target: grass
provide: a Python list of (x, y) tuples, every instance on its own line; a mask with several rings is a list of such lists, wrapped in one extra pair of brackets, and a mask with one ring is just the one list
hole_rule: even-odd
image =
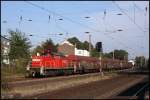
[(12, 89), (9, 87), (8, 86), (7, 84), (9, 84), (7, 83), (15, 80), (18, 78), (20, 78), (24, 76), (25, 74), (25, 67), (17, 65), (15, 66), (13, 66), (1, 64), (1, 91), (2, 93), (10, 91)]
[(103, 72), (105, 73), (104, 74), (114, 75), (117, 74), (115, 75), (119, 74), (117, 72), (119, 71), (115, 70), (112, 69), (108, 71)]
[(82, 78), (84, 77), (82, 76), (76, 78), (72, 78), (68, 80), (68, 79), (63, 81), (62, 83), (62, 80), (55, 82), (57, 81), (50, 81), (45, 83), (33, 85), (22, 87), (17, 87), (12, 90), (13, 93), (18, 93), (25, 96), (26, 94), (26, 96), (29, 95), (36, 94), (48, 91), (51, 91), (63, 88), (73, 87), (72, 86), (84, 84), (96, 81), (107, 79), (111, 78), (113, 76), (107, 76), (101, 77), (98, 75), (96, 76), (91, 76)]

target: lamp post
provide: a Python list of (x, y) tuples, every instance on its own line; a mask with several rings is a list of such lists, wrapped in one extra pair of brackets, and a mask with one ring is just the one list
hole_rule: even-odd
[(113, 61), (114, 59), (114, 49), (113, 51)]
[[(87, 34), (89, 34), (89, 50), (90, 56), (91, 54), (91, 34), (88, 33), (91, 33), (89, 32), (84, 32)], [(88, 19), (92, 17), (87, 16), (83, 18), (85, 18)]]
[(89, 52), (91, 56), (91, 36), (90, 32), (86, 32), (84, 33), (89, 34)]

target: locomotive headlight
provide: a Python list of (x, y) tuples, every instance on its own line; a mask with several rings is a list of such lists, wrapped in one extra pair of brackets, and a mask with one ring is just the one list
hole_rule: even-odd
[(40, 61), (40, 59), (32, 59), (32, 61)]

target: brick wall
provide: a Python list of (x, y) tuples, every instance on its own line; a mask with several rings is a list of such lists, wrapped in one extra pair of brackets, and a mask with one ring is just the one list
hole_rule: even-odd
[(67, 44), (65, 43), (63, 44), (58, 46), (58, 52), (61, 52), (62, 54), (67, 55), (74, 54), (75, 50), (74, 49), (75, 47)]

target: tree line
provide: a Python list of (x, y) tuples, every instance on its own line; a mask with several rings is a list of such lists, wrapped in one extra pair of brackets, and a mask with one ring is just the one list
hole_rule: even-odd
[[(20, 60), (20, 61), (24, 59), (25, 60), (26, 60), (25, 64), (26, 63), (31, 59), (31, 55), (35, 55), (37, 52), (42, 53), (42, 51), (46, 50), (51, 48), (51, 51), (54, 53), (58, 53), (57, 48), (59, 44), (54, 44), (54, 43), (50, 38), (46, 40), (46, 41), (41, 44), (40, 44), (37, 46), (31, 51), (30, 48), (32, 47), (31, 44), (30, 40), (29, 40), (25, 34), (25, 33), (22, 32), (16, 29), (16, 31), (10, 30), (9, 31), (10, 38), (8, 39), (12, 40), (10, 42), (10, 46), (11, 46), (10, 48), (9, 57), (11, 61), (13, 61)], [(128, 60), (128, 52), (125, 50), (117, 50), (117, 49), (108, 53), (102, 53), (102, 58), (106, 58), (124, 60)], [(81, 49), (88, 50), (89, 48), (89, 42), (87, 41), (82, 41), (84, 42), (80, 41), (77, 37), (71, 37), (73, 38), (68, 38), (68, 41), (74, 45), (79, 49)], [(90, 44), (91, 46), (91, 56), (94, 57), (98, 57), (100, 56), (98, 51), (97, 51), (95, 47), (97, 47)], [(140, 59), (147, 59), (144, 56), (142, 57), (137, 57), (135, 58), (136, 62), (139, 66), (140, 63), (142, 66), (141, 61), (142, 61), (143, 65), (145, 61)]]

